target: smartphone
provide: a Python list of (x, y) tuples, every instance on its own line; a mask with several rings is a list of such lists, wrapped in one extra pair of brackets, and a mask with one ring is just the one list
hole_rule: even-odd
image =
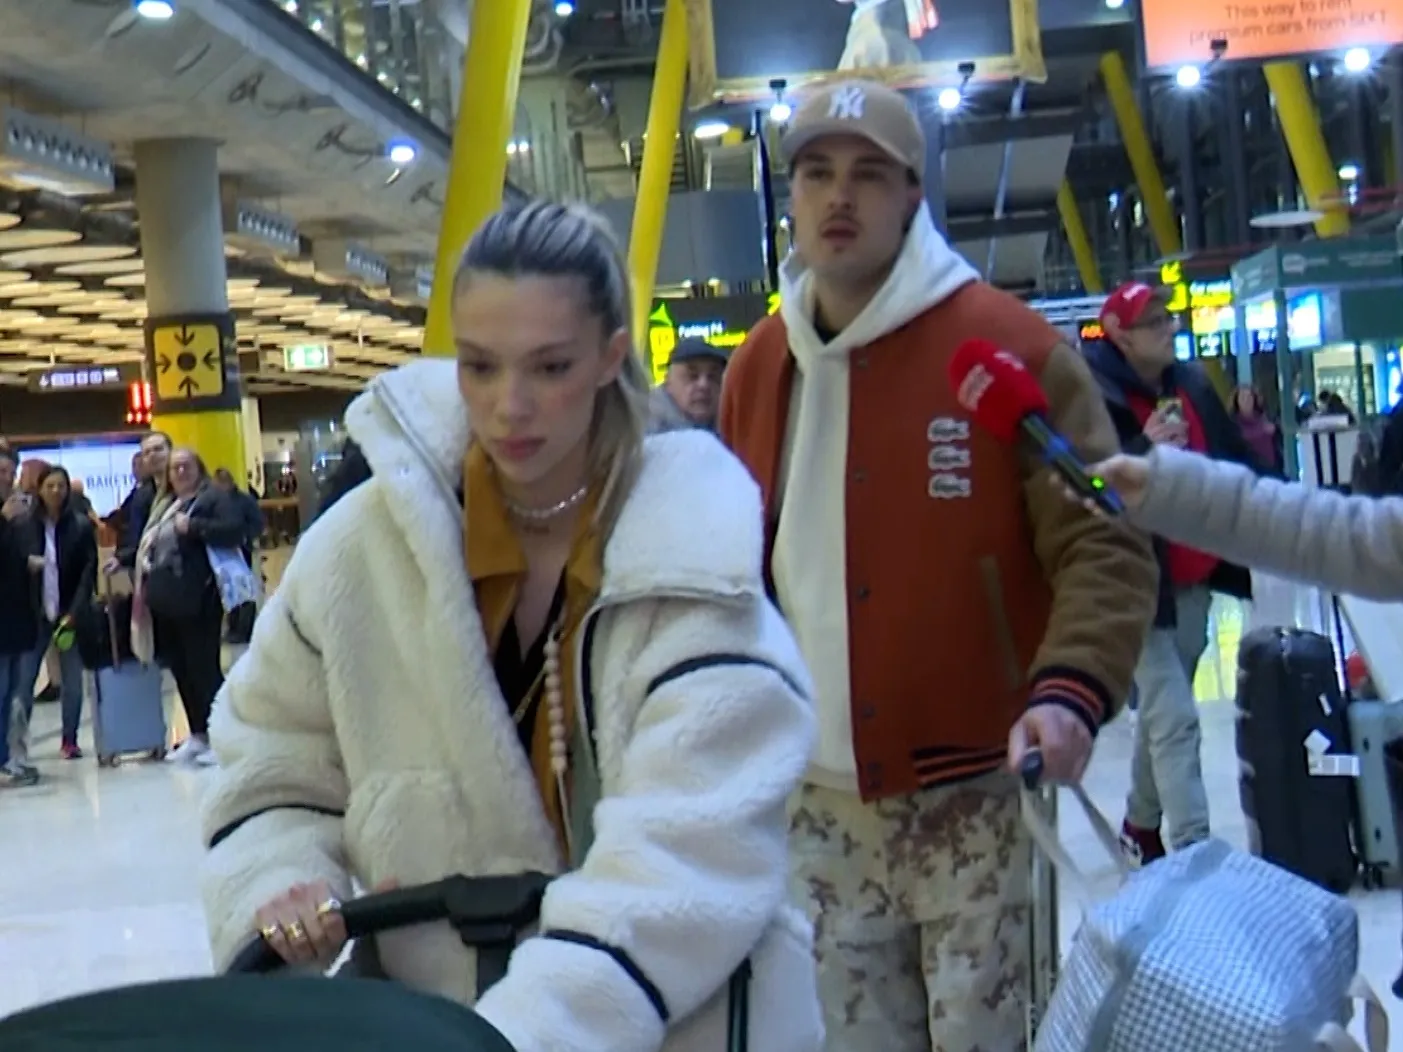
[(1156, 409), (1160, 416), (1167, 421), (1182, 423), (1184, 419), (1182, 400), (1178, 397), (1168, 397), (1159, 399)]

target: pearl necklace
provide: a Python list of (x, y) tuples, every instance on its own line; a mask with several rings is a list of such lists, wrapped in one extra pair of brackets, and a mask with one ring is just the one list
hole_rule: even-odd
[(585, 498), (588, 492), (588, 485), (582, 485), (579, 489), (561, 501), (544, 508), (534, 508), (521, 505), (509, 500), (503, 499), (507, 510), (512, 517), (522, 521), (534, 523), (544, 523), (575, 507)]
[(560, 627), (558, 623), (552, 629), (544, 645), (544, 687), (549, 731), (551, 768), (554, 776), (567, 855), (573, 857), (573, 841), (569, 799), (566, 782), (569, 763), (569, 753), (560, 669)]

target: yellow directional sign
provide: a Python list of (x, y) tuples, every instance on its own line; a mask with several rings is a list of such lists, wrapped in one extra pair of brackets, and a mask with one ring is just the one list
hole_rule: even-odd
[(219, 396), (224, 390), (224, 370), (222, 356), (220, 327), (211, 323), (175, 323), (157, 328), (152, 331), (152, 363), (154, 367), (158, 397), (163, 400), (179, 401)]

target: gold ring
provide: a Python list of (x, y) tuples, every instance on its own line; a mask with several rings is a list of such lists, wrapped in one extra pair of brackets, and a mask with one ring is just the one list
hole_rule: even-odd
[(282, 929), (277, 924), (272, 924), (264, 926), (260, 929), (260, 933), (265, 941), (272, 941), (281, 933)]
[(331, 913), (340, 911), (342, 904), (337, 898), (333, 896), (322, 902), (316, 909), (316, 914), (320, 917)]
[(283, 926), (283, 930), (290, 941), (295, 942), (299, 942), (306, 939), (306, 933), (302, 925), (298, 921), (293, 921)]

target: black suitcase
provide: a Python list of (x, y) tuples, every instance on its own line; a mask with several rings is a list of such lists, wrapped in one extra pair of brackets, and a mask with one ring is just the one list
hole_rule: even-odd
[(1332, 643), (1322, 635), (1297, 629), (1269, 628), (1251, 632), (1240, 641), (1237, 691), (1236, 749), (1240, 764), (1240, 797), (1253, 853), (1327, 889), (1344, 894), (1353, 884), (1359, 868), (1353, 840), (1355, 809), (1353, 779), (1337, 774), (1331, 757), (1350, 754), (1350, 731)]

